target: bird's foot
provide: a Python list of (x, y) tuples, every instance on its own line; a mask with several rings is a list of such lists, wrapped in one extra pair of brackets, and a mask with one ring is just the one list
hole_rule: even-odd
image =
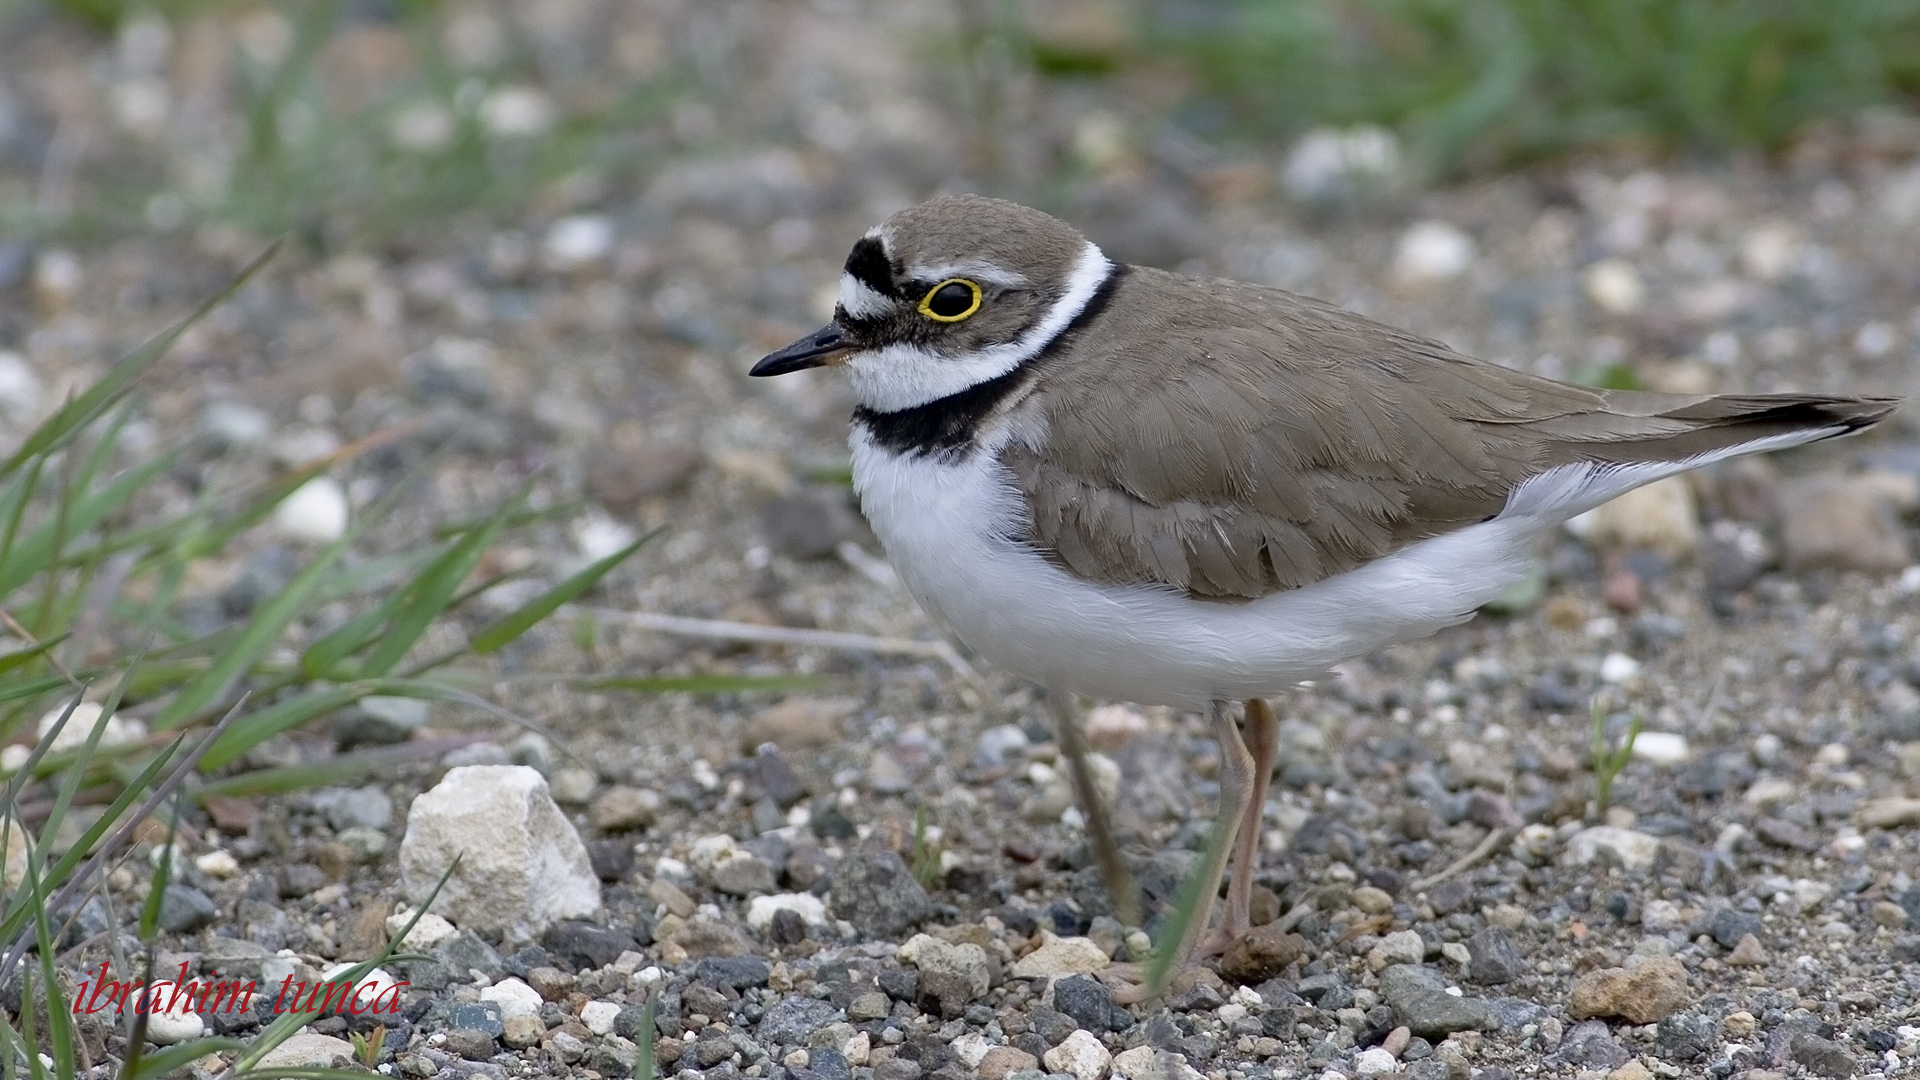
[(1219, 989), (1222, 985), (1221, 977), (1214, 970), (1194, 957), (1174, 965), (1157, 991), (1149, 984), (1150, 965), (1133, 963), (1112, 964), (1098, 974), (1112, 993), (1112, 1000), (1118, 1005), (1129, 1005), (1151, 1000), (1159, 996), (1183, 994), (1199, 982), (1209, 982)]

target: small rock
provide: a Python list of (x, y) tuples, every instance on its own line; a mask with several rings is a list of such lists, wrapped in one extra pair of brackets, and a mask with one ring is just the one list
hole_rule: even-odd
[(1350, 898), (1352, 905), (1367, 915), (1377, 915), (1391, 911), (1393, 903), (1392, 896), (1384, 890), (1370, 885), (1355, 888)]
[(1896, 573), (1912, 562), (1907, 541), (1893, 512), (1884, 502), (1834, 476), (1810, 477), (1793, 484), (1782, 502), (1782, 541), (1784, 562), (1789, 570), (1828, 569), (1881, 573)]
[(1574, 527), (1593, 548), (1616, 551), (1647, 550), (1675, 559), (1690, 555), (1700, 546), (1701, 534), (1691, 483), (1684, 477), (1668, 477), (1629, 492), (1581, 516)]
[(1637, 1024), (1653, 1024), (1675, 1012), (1691, 1001), (1685, 968), (1673, 957), (1646, 957), (1635, 967), (1599, 969), (1582, 975), (1574, 984), (1568, 1014), (1577, 1020), (1595, 1017), (1620, 1017)]
[(716, 860), (704, 875), (709, 885), (717, 891), (728, 895), (744, 897), (759, 894), (770, 894), (776, 889), (777, 875), (774, 867), (754, 854), (744, 850), (734, 850)]
[(435, 900), (435, 909), (464, 929), (502, 931), (515, 940), (530, 940), (558, 919), (592, 916), (600, 907), (600, 886), (577, 832), (549, 796), (541, 774), (526, 766), (476, 766), (451, 769), (437, 785), (412, 801), (400, 854), (403, 893), (421, 904), (457, 856), (460, 863)]
[(369, 696), (336, 714), (333, 728), (336, 741), (343, 750), (364, 745), (391, 745), (408, 741), (429, 720), (431, 703), (424, 700), (386, 696)]
[(1078, 975), (1056, 980), (1052, 984), (1054, 1008), (1073, 1019), (1083, 1028), (1097, 1034), (1106, 1031), (1110, 1026), (1114, 1009), (1112, 993), (1103, 983), (1088, 975)]
[(988, 1049), (975, 1068), (975, 1075), (981, 1080), (1006, 1080), (1014, 1072), (1037, 1071), (1040, 1061), (1032, 1054), (1011, 1046), (995, 1046)]
[(1282, 173), (1283, 186), (1297, 199), (1324, 207), (1352, 206), (1394, 187), (1401, 171), (1401, 152), (1398, 138), (1388, 129), (1372, 124), (1360, 124), (1344, 128), (1320, 127), (1308, 130), (1290, 149)]
[(550, 954), (582, 970), (593, 970), (611, 966), (625, 953), (639, 950), (640, 944), (633, 936), (618, 929), (583, 920), (563, 920), (549, 927), (540, 938), (541, 944)]
[(315, 543), (330, 543), (344, 535), (348, 526), (349, 506), (346, 492), (338, 481), (329, 476), (319, 476), (307, 482), (286, 497), (275, 509), (272, 516), (272, 523), (275, 530), (289, 539)]
[[(164, 1008), (175, 989), (172, 982), (155, 983), (150, 992), (155, 1006), (148, 1011), (146, 1037), (148, 1042), (164, 1047), (199, 1038), (207, 1032), (203, 1018), (194, 1009), (193, 996), (189, 993), (181, 993), (171, 1009)], [(191, 991), (193, 984), (188, 982), (186, 989)]]
[(1013, 974), (1015, 978), (1046, 978), (1097, 972), (1108, 966), (1110, 959), (1104, 949), (1090, 939), (1083, 937), (1055, 937), (1048, 935), (1041, 946), (1018, 960), (1014, 965)]
[(1410, 930), (1388, 933), (1367, 955), (1368, 966), (1376, 972), (1390, 965), (1401, 964), (1419, 964), (1425, 957), (1425, 943), (1417, 932)]
[(617, 785), (607, 789), (591, 802), (588, 814), (590, 824), (596, 829), (605, 832), (628, 830), (643, 827), (651, 822), (661, 803), (660, 795), (650, 790)]
[(1739, 945), (1743, 938), (1759, 934), (1761, 927), (1760, 916), (1729, 907), (1720, 907), (1708, 919), (1707, 932), (1721, 947), (1731, 949)]
[(1909, 920), (1908, 913), (1901, 905), (1890, 901), (1882, 900), (1874, 903), (1869, 911), (1869, 918), (1875, 925), (1895, 929), (1905, 928)]
[(1488, 927), (1474, 934), (1466, 944), (1470, 954), (1469, 975), (1475, 981), (1485, 985), (1498, 985), (1522, 977), (1527, 971), (1527, 964), (1512, 939), (1505, 930), (1497, 927)]
[(1354, 1070), (1361, 1076), (1377, 1076), (1391, 1073), (1397, 1069), (1399, 1064), (1392, 1053), (1380, 1047), (1374, 1047), (1358, 1053), (1353, 1060)]
[(1769, 957), (1755, 934), (1747, 933), (1740, 938), (1724, 961), (1730, 966), (1739, 967), (1762, 967), (1769, 963)]
[(1475, 257), (1475, 246), (1471, 237), (1457, 227), (1444, 221), (1430, 220), (1415, 223), (1402, 234), (1397, 246), (1392, 272), (1398, 280), (1410, 284), (1419, 284), (1449, 280), (1460, 275), (1471, 265)]
[(798, 559), (815, 559), (835, 556), (839, 543), (856, 539), (862, 527), (847, 503), (848, 494), (841, 488), (814, 487), (772, 499), (762, 511), (761, 524), (768, 546), (777, 552)]
[(914, 965), (920, 970), (924, 981), (928, 976), (943, 976), (952, 981), (966, 1002), (984, 997), (991, 986), (992, 963), (983, 946), (969, 942), (954, 944), (923, 934), (917, 934), (901, 947), (898, 956), (901, 962)]
[(1227, 978), (1243, 985), (1254, 985), (1279, 976), (1306, 953), (1306, 941), (1301, 935), (1282, 931), (1270, 921), (1268, 925), (1257, 926), (1234, 941), (1221, 959), (1221, 974)]
[(191, 933), (218, 920), (219, 910), (211, 898), (201, 891), (176, 882), (168, 884), (162, 896), (159, 917), (159, 925), (167, 931), (177, 933)]
[[(1383, 969), (1379, 974), (1380, 995), (1410, 1032), (1423, 1038), (1438, 1040), (1458, 1031), (1491, 1029), (1495, 1022), (1485, 1001), (1447, 993), (1445, 979), (1438, 971), (1419, 964), (1398, 964)], [(1321, 1008), (1328, 1007), (1323, 999)]]
[(1801, 1033), (1793, 1036), (1790, 1046), (1791, 1058), (1817, 1076), (1833, 1078), (1844, 1078), (1853, 1076), (1858, 1064), (1851, 1054), (1841, 1045), (1831, 1040), (1809, 1033)]
[(512, 1048), (523, 1049), (537, 1045), (545, 1035), (547, 1029), (536, 1013), (522, 1013), (503, 1019), (501, 1041)]
[(1652, 868), (1659, 850), (1660, 841), (1658, 837), (1619, 827), (1602, 825), (1586, 828), (1569, 839), (1566, 845), (1564, 859), (1571, 866), (1589, 865), (1604, 852), (1619, 862), (1627, 871), (1646, 871)]
[(1856, 810), (1862, 828), (1881, 828), (1888, 829), (1920, 824), (1920, 799), (1895, 796), (1861, 801)]
[(468, 1028), (455, 1028), (444, 1032), (442, 1048), (447, 1052), (469, 1061), (488, 1061), (498, 1050), (495, 1037), (485, 1031)]
[(747, 922), (750, 928), (761, 931), (766, 931), (773, 927), (776, 914), (781, 911), (794, 912), (805, 924), (820, 925), (827, 923), (827, 913), (825, 905), (818, 897), (805, 893), (785, 893), (776, 895), (756, 896), (748, 903)]
[(1044, 1064), (1050, 1071), (1071, 1075), (1077, 1080), (1103, 1080), (1107, 1075), (1113, 1057), (1096, 1037), (1084, 1030), (1076, 1030), (1058, 1045), (1049, 1050), (1043, 1057)]
[(554, 770), (549, 776), (550, 793), (557, 803), (567, 806), (583, 806), (587, 804), (598, 785), (597, 775), (589, 769), (572, 766), (566, 766)]
[(1583, 283), (1587, 296), (1601, 309), (1611, 314), (1620, 315), (1631, 314), (1640, 308), (1644, 300), (1645, 290), (1639, 275), (1631, 264), (1620, 258), (1607, 258), (1594, 263), (1583, 275)]
[(972, 764), (977, 768), (996, 768), (1006, 765), (1010, 759), (1017, 759), (1030, 744), (1024, 730), (1017, 725), (1005, 724), (991, 727), (982, 732), (976, 741)]
[(777, 743), (767, 742), (756, 747), (755, 756), (762, 791), (775, 805), (784, 810), (807, 796), (809, 791), (793, 769)]
[(1819, 839), (1808, 829), (1795, 823), (1778, 818), (1762, 817), (1754, 821), (1753, 831), (1760, 839), (1775, 846), (1811, 853), (1821, 846)]
[(1634, 740), (1631, 753), (1634, 758), (1668, 766), (1680, 764), (1688, 760), (1690, 753), (1689, 745), (1685, 737), (1677, 733), (1642, 731)]
[(356, 1060), (353, 1046), (347, 1041), (329, 1036), (308, 1032), (293, 1034), (261, 1058), (257, 1067), (263, 1070), (330, 1067), (337, 1057), (350, 1062)]
[(756, 1033), (762, 1043), (778, 1045), (802, 1045), (811, 1033), (839, 1019), (840, 1011), (831, 1002), (800, 996), (784, 998), (767, 1009), (760, 1020)]
[(1202, 1074), (1190, 1066), (1185, 1055), (1153, 1045), (1140, 1045), (1114, 1056), (1112, 1063), (1112, 1075), (1123, 1080), (1202, 1080)]
[(861, 701), (851, 698), (818, 698), (814, 699), (791, 699), (773, 706), (755, 715), (746, 726), (744, 741), (750, 744), (744, 748), (750, 751), (767, 742), (773, 742), (787, 752), (800, 752), (828, 747), (839, 741), (844, 723), (862, 708)]
[(1653, 1073), (1644, 1065), (1637, 1060), (1631, 1060), (1607, 1073), (1607, 1080), (1653, 1080)]
[(558, 219), (549, 228), (544, 241), (544, 253), (550, 266), (560, 270), (572, 269), (604, 259), (612, 250), (615, 237), (614, 225), (608, 217), (596, 214), (576, 214)]
[(898, 854), (885, 848), (863, 847), (847, 854), (834, 869), (830, 881), (833, 915), (850, 923), (868, 940), (895, 939), (928, 917), (932, 909), (927, 895)]
[(891, 1004), (887, 995), (878, 991), (871, 991), (856, 995), (847, 1007), (847, 1017), (855, 1023), (863, 1023), (883, 1019), (891, 1012)]

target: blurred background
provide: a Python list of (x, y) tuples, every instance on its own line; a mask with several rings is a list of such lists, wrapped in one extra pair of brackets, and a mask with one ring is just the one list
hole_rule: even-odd
[[(246, 718), (206, 766), (232, 798), (366, 775), (393, 762), (358, 748), (408, 739), (422, 758), (447, 751), (418, 732), (500, 723), (495, 707), (606, 749), (606, 776), (729, 762), (781, 678), (833, 675), (842, 694), (748, 732), (746, 746), (796, 724), (825, 752), (849, 729), (893, 755), (884, 767), (851, 750), (821, 776), (910, 775), (955, 724), (1022, 715), (1031, 701), (1010, 684), (984, 696), (933, 653), (770, 649), (633, 628), (611, 610), (930, 642), (937, 634), (892, 579), (847, 498), (844, 390), (830, 373), (756, 383), (743, 377), (754, 358), (822, 322), (849, 242), (885, 214), (943, 191), (976, 190), (1024, 200), (1073, 220), (1118, 259), (1269, 283), (1329, 299), (1489, 359), (1567, 379), (1693, 392), (1797, 389), (1904, 394), (1920, 381), (1920, 0), (412, 0), (333, 2), (0, 0), (0, 454), (0, 737), (21, 754), (74, 687), (124, 679), (132, 748), (215, 720), (249, 687)], [(1911, 562), (1920, 459), (1910, 408), (1869, 442), (1716, 473), (1549, 559), (1522, 612), (1560, 584), (1621, 615), (1696, 595), (1738, 613), (1768, 567), (1897, 573)], [(277, 239), (281, 248), (240, 290), (154, 353), (136, 350), (211, 298)], [(1598, 653), (1553, 675), (1563, 711), (1603, 680)], [(1888, 675), (1861, 693), (1906, 688), (1887, 713), (1920, 721), (1914, 677)], [(1818, 470), (1843, 504), (1792, 496), (1793, 474)], [(413, 707), (354, 712), (353, 701), (437, 700), (433, 723)], [(1672, 589), (1673, 566), (1704, 566), (1701, 589)], [(596, 608), (553, 609), (597, 582)]]

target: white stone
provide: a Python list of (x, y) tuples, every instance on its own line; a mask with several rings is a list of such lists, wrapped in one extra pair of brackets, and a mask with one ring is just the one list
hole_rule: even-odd
[[(398, 996), (386, 993), (396, 985), (394, 977), (383, 969), (374, 966), (358, 978), (352, 986), (351, 1000), (369, 1006), (382, 1000), (384, 994), (388, 1000), (393, 1000)], [(325, 969), (322, 974), (322, 982), (334, 982), (342, 979), (357, 965), (352, 963), (337, 963)]]
[(1471, 265), (1475, 256), (1475, 246), (1472, 238), (1455, 226), (1444, 221), (1430, 220), (1414, 224), (1402, 234), (1396, 250), (1393, 272), (1400, 280), (1411, 283), (1443, 281), (1457, 277)]
[(1149, 1045), (1142, 1045), (1122, 1052), (1113, 1058), (1111, 1066), (1113, 1076), (1122, 1080), (1202, 1080), (1203, 1075), (1188, 1065), (1184, 1054), (1161, 1050)]
[(402, 107), (393, 117), (390, 123), (390, 136), (394, 144), (401, 149), (425, 153), (441, 150), (451, 143), (456, 129), (455, 118), (448, 108), (436, 101), (418, 101)]
[[(105, 709), (100, 705), (92, 702), (83, 702), (74, 708), (64, 727), (48, 748), (53, 753), (77, 749), (86, 742)], [(147, 736), (147, 728), (142, 721), (125, 717), (117, 712), (106, 721), (97, 745), (102, 748), (135, 742)], [(66, 706), (62, 705), (50, 710), (39, 719), (37, 733), (43, 740), (66, 712)]]
[(857, 1066), (866, 1065), (870, 1059), (871, 1049), (871, 1038), (868, 1032), (860, 1031), (849, 1038), (842, 1049), (842, 1054), (850, 1065)]
[(516, 977), (508, 977), (479, 990), (479, 1000), (494, 1002), (499, 1008), (503, 1020), (514, 1015), (537, 1015), (542, 1001), (538, 992)]
[(1380, 1047), (1374, 1047), (1363, 1051), (1354, 1057), (1353, 1064), (1358, 1076), (1375, 1076), (1390, 1073), (1396, 1070), (1398, 1066), (1397, 1061), (1392, 1053)]
[(32, 748), (24, 744), (12, 743), (0, 749), (0, 771), (9, 774), (17, 772), (27, 764), (32, 754)]
[(1042, 1060), (1050, 1072), (1069, 1074), (1079, 1080), (1102, 1080), (1107, 1076), (1112, 1060), (1110, 1052), (1090, 1033), (1084, 1029), (1077, 1029), (1062, 1042), (1045, 1053)]
[(347, 1041), (329, 1036), (308, 1032), (301, 1032), (290, 1037), (263, 1056), (258, 1066), (262, 1069), (324, 1068), (330, 1066), (336, 1057), (344, 1057), (350, 1061), (357, 1060), (353, 1046)]
[(338, 481), (329, 476), (318, 476), (296, 489), (275, 508), (272, 517), (273, 527), (282, 535), (295, 540), (324, 543), (336, 540), (346, 533), (349, 517), (349, 504), (345, 490)]
[(756, 896), (749, 901), (747, 921), (751, 929), (764, 930), (769, 929), (776, 913), (781, 910), (790, 910), (799, 914), (808, 925), (824, 925), (828, 921), (824, 903), (819, 897), (806, 893), (785, 893), (781, 894)]
[(552, 126), (555, 109), (547, 95), (536, 89), (520, 86), (501, 87), (487, 95), (482, 101), (479, 112), (481, 123), (492, 135), (509, 137), (539, 135)]
[(1621, 652), (1613, 652), (1604, 657), (1600, 666), (1599, 675), (1603, 681), (1614, 684), (1621, 684), (1631, 681), (1639, 672), (1641, 663)]
[(631, 527), (597, 514), (588, 517), (577, 526), (573, 533), (576, 547), (583, 562), (593, 562), (611, 555), (632, 543), (638, 536)]
[(596, 1036), (605, 1036), (614, 1032), (614, 1021), (621, 1011), (619, 1006), (611, 1002), (599, 1001), (591, 1001), (582, 1006), (579, 1014), (581, 1021)]
[(1763, 776), (1757, 779), (1742, 796), (1743, 801), (1752, 806), (1765, 806), (1784, 801), (1793, 797), (1798, 793), (1799, 787), (1794, 782), (1778, 777)]
[[(450, 938), (456, 936), (458, 932), (454, 925), (438, 914), (428, 912), (422, 914), (400, 944), (403, 951), (423, 952)], [(389, 935), (399, 933), (413, 917), (413, 912), (403, 911), (389, 917), (384, 924)]]
[(1669, 477), (1635, 489), (1569, 521), (1569, 528), (1590, 546), (1603, 549), (1647, 548), (1678, 559), (1698, 550), (1701, 540), (1698, 510), (1690, 482), (1684, 477)]
[(205, 1022), (194, 1009), (193, 985), (189, 982), (185, 992), (174, 995), (174, 982), (158, 982), (140, 996), (148, 1004), (147, 1041), (157, 1045), (171, 1045), (202, 1037), (206, 1032)]
[(207, 433), (232, 446), (253, 446), (264, 442), (272, 432), (272, 419), (267, 413), (255, 407), (239, 402), (220, 400), (209, 403), (202, 413), (201, 426)]
[(1652, 868), (1659, 846), (1659, 838), (1632, 830), (1613, 826), (1602, 825), (1586, 828), (1573, 835), (1567, 842), (1564, 858), (1569, 865), (1578, 866), (1590, 864), (1604, 851), (1612, 854), (1629, 871), (1643, 871)]
[(1389, 933), (1369, 951), (1367, 958), (1368, 966), (1376, 972), (1394, 964), (1418, 964), (1423, 960), (1425, 952), (1424, 940), (1413, 929)]
[(39, 410), (44, 391), (41, 382), (22, 354), (8, 350), (0, 350), (0, 413), (13, 419), (23, 421), (33, 416)]
[(949, 1045), (955, 1056), (966, 1069), (975, 1070), (992, 1047), (982, 1033), (969, 1031), (955, 1038)]
[(1645, 290), (1639, 274), (1629, 262), (1616, 258), (1609, 258), (1598, 261), (1588, 268), (1583, 277), (1584, 288), (1589, 298), (1604, 311), (1618, 315), (1630, 314), (1642, 306)]
[(926, 972), (937, 972), (965, 980), (969, 987), (971, 1000), (985, 996), (991, 984), (991, 965), (987, 953), (980, 945), (971, 943), (953, 944), (925, 934), (917, 934), (900, 948), (897, 958)]
[(515, 941), (532, 940), (559, 919), (591, 917), (600, 908), (600, 886), (578, 833), (550, 797), (545, 781), (535, 769), (523, 766), (468, 766), (451, 769), (437, 786), (413, 800), (400, 850), (402, 892), (416, 903), (422, 902), (457, 855), (461, 861), (434, 903), (435, 909), (466, 930), (499, 930)]
[(194, 859), (194, 865), (202, 873), (214, 878), (223, 880), (232, 878), (238, 874), (240, 868), (237, 860), (231, 853), (224, 850), (215, 850), (201, 854)]
[(1825, 903), (1833, 894), (1833, 886), (1825, 882), (1806, 879), (1796, 879), (1791, 886), (1791, 899), (1801, 912), (1809, 911)]
[(615, 240), (615, 231), (612, 221), (603, 215), (579, 214), (561, 218), (550, 226), (544, 240), (544, 251), (549, 264), (559, 269), (567, 269), (602, 260), (612, 251)]
[(1679, 733), (1648, 731), (1643, 730), (1635, 739), (1632, 748), (1632, 757), (1661, 765), (1676, 765), (1690, 759), (1690, 747), (1685, 737)]
[(1400, 142), (1390, 130), (1376, 125), (1357, 125), (1346, 129), (1325, 127), (1310, 130), (1291, 147), (1282, 175), (1284, 187), (1297, 198), (1318, 202), (1347, 199), (1390, 184), (1400, 169)]
[(1053, 977), (1096, 972), (1108, 966), (1110, 959), (1104, 949), (1087, 937), (1057, 937), (1043, 932), (1044, 944), (1015, 963), (1013, 971), (1014, 978), (1030, 978)]

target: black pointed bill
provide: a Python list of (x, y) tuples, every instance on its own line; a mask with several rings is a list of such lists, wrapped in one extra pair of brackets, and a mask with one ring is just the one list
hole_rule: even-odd
[(836, 323), (830, 324), (764, 357), (750, 370), (749, 375), (756, 377), (774, 376), (835, 363), (856, 347), (848, 339), (845, 330)]

